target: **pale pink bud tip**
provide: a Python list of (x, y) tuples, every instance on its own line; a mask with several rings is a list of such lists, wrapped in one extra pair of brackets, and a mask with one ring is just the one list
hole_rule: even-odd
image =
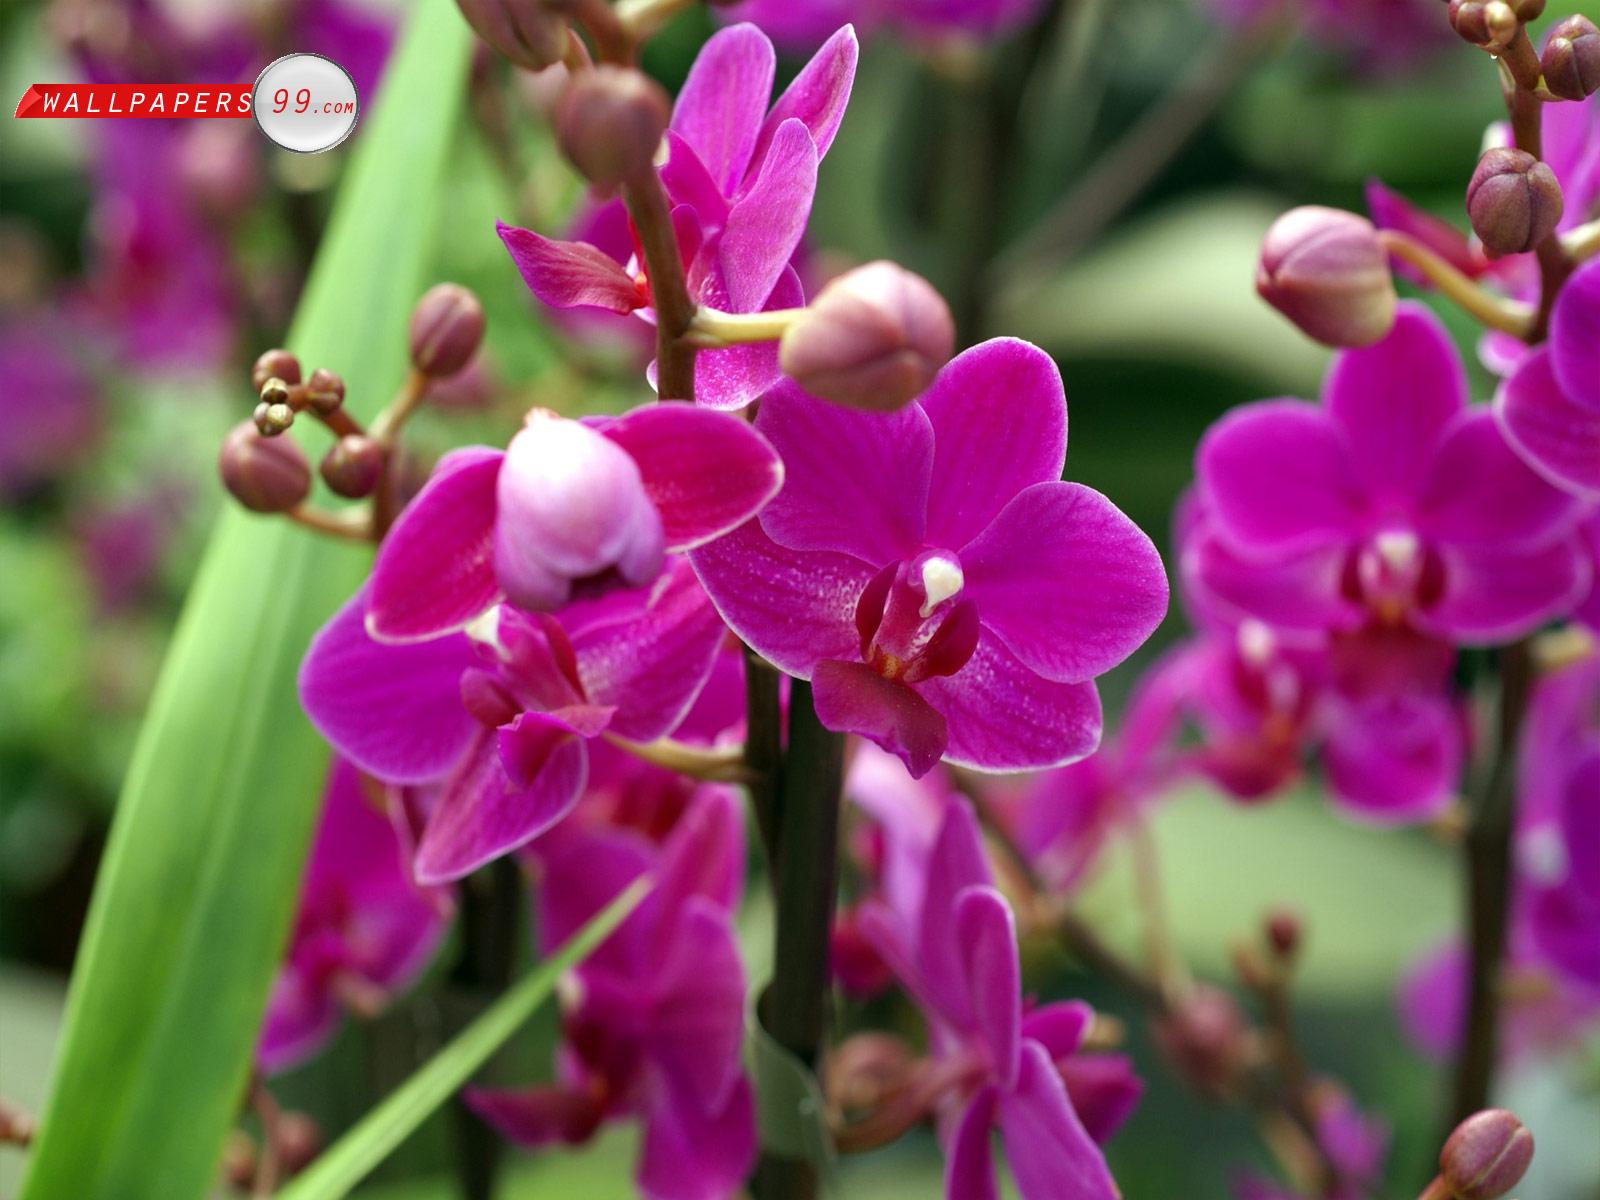
[(1600, 27), (1583, 15), (1574, 15), (1561, 21), (1551, 28), (1541, 58), (1541, 70), (1547, 87), (1552, 94), (1567, 100), (1581, 100), (1600, 90)]
[(661, 86), (638, 70), (606, 64), (573, 75), (558, 101), (554, 120), (559, 146), (582, 175), (598, 186), (610, 189), (651, 168), (671, 115), (671, 102)]
[(1454, 1200), (1493, 1200), (1504, 1195), (1522, 1179), (1533, 1157), (1534, 1143), (1532, 1135), (1514, 1114), (1504, 1109), (1488, 1109), (1474, 1114), (1457, 1126), (1445, 1143), (1440, 1156), (1441, 1177)]
[(1528, 252), (1556, 229), (1564, 208), (1560, 183), (1551, 168), (1527, 152), (1509, 147), (1495, 147), (1484, 153), (1469, 183), (1465, 199), (1471, 225), (1489, 253), (1495, 256)]
[(425, 375), (436, 377), (450, 376), (463, 368), (477, 351), (484, 333), (485, 319), (481, 305), (472, 292), (458, 284), (442, 283), (429, 289), (417, 303), (410, 321), (410, 352), (413, 365)]
[(306, 498), (312, 485), (309, 466), (298, 444), (290, 437), (263, 437), (252, 421), (245, 421), (234, 427), (225, 439), (219, 457), (219, 471), (225, 487), (245, 508), (262, 513), (280, 513), (294, 508)]
[(1359, 347), (1374, 344), (1386, 335), (1395, 321), (1397, 299), (1385, 252), (1371, 223), (1358, 215), (1333, 208), (1310, 206), (1290, 210), (1273, 223), (1264, 238), (1256, 276), (1256, 291), (1311, 338), (1332, 346)]
[(567, 24), (563, 18), (540, 0), (457, 0), (458, 7), (476, 34), (494, 50), (518, 66), (537, 71), (561, 61), (568, 47)]
[(815, 396), (853, 407), (885, 411), (901, 408), (923, 392), (954, 351), (954, 325), (947, 303), (925, 279), (887, 261), (877, 261), (844, 273), (825, 286), (804, 314), (784, 332), (780, 345), (781, 370)]

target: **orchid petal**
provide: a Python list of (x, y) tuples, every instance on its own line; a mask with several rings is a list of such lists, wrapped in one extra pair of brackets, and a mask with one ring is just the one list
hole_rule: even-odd
[[(1547, 483), (1516, 455), (1487, 409), (1480, 408), (1462, 415), (1442, 438), (1423, 485), (1415, 513), (1418, 531), (1425, 537), (1468, 546), (1501, 547), (1542, 545), (1569, 531), (1582, 511), (1577, 500)], [(1600, 429), (1600, 412), (1595, 413), (1595, 425)]]
[(800, 120), (811, 135), (819, 159), (826, 155), (844, 115), (852, 87), (859, 55), (859, 45), (854, 28), (847, 24), (834, 32), (800, 71), (772, 107), (759, 133), (752, 157), (752, 162), (762, 162), (779, 128), (791, 118)]
[(1021, 982), (1015, 918), (1009, 905), (992, 886), (967, 887), (957, 898), (954, 911), (954, 926), (976, 1026), (986, 1042), (995, 1081), (1008, 1089), (1016, 1083), (1020, 1060)]
[(1548, 621), (1568, 613), (1586, 595), (1592, 581), (1593, 568), (1578, 538), (1574, 536), (1539, 550), (1498, 552), (1447, 548), (1441, 552), (1445, 569), (1445, 592), (1438, 602), (1418, 615), (1418, 624), (1446, 639), (1470, 645), (1495, 644), (1523, 636)]
[(1042, 1045), (1027, 1041), (1022, 1044), (1020, 1069), (1015, 1089), (1000, 1095), (998, 1116), (1008, 1164), (1022, 1200), (1058, 1200), (1069, 1196), (1077, 1200), (1118, 1200), (1119, 1194), (1102, 1155), (1074, 1111), (1064, 1085)]
[(945, 1194), (948, 1200), (998, 1200), (991, 1144), (991, 1133), (997, 1101), (997, 1090), (991, 1085), (981, 1089), (975, 1094), (959, 1117), (948, 1151), (945, 1178)]
[(670, 127), (692, 147), (724, 195), (731, 195), (749, 163), (769, 103), (777, 59), (769, 39), (752, 24), (737, 24), (715, 33), (702, 47), (677, 98)]
[(1495, 403), (1495, 415), (1509, 443), (1531, 467), (1553, 484), (1588, 500), (1600, 499), (1600, 411), (1575, 405), (1555, 377), (1549, 348), (1540, 346), (1529, 353), (1502, 386)]
[[(1555, 374), (1572, 405), (1600, 416), (1600, 259), (1591, 259), (1579, 267), (1561, 288), (1552, 311), (1549, 342)], [(1594, 158), (1600, 164), (1600, 155)]]
[(1322, 746), (1323, 764), (1333, 796), (1343, 812), (1356, 819), (1382, 825), (1413, 823), (1427, 820), (1448, 807), (1458, 782), (1462, 761), (1462, 738), (1459, 721), (1444, 700), (1405, 697), (1371, 703), (1343, 714)]
[(729, 914), (704, 897), (692, 897), (664, 936), (669, 939), (664, 960), (650, 984), (655, 997), (649, 1020), (649, 1052), (663, 1070), (674, 1078), (678, 1091), (693, 1096), (706, 1111), (723, 1106), (741, 1076), (741, 1049), (744, 1033), (745, 978)]
[(498, 222), (495, 228), (525, 283), (539, 300), (556, 309), (590, 307), (626, 315), (646, 305), (638, 284), (616, 260), (597, 247), (586, 242), (550, 239), (528, 230)]
[[(739, 410), (760, 399), (782, 380), (777, 341), (766, 341), (698, 351), (695, 357), (695, 400), (698, 405), (720, 411)], [(695, 292), (696, 300), (709, 307), (727, 310), (731, 305), (726, 282), (715, 254), (707, 254), (708, 264)], [(792, 266), (786, 266), (760, 310), (766, 311), (800, 307), (806, 303), (802, 285)]]
[(780, 125), (754, 179), (730, 210), (716, 254), (727, 283), (732, 311), (740, 314), (761, 311), (800, 243), (811, 211), (816, 187), (818, 151), (802, 121), (791, 119)]
[(737, 1192), (754, 1164), (757, 1152), (754, 1096), (748, 1081), (739, 1077), (722, 1107), (708, 1110), (667, 1083), (657, 1088), (645, 1113), (643, 1145), (640, 1154), (637, 1181), (645, 1200), (724, 1200)]
[(817, 664), (812, 675), (817, 716), (824, 726), (837, 732), (856, 733), (901, 758), (913, 778), (920, 778), (937, 765), (946, 745), (945, 719), (908, 685), (885, 678), (862, 663), (826, 660)]

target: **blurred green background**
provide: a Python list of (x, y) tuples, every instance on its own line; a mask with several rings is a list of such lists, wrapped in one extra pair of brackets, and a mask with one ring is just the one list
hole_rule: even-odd
[[(984, 56), (929, 55), (886, 36), (867, 44), (848, 116), (821, 175), (810, 243), (825, 264), (889, 256), (932, 278), (955, 302), (972, 340), (1005, 332), (1039, 342), (1061, 362), (1072, 419), (1067, 474), (1107, 492), (1167, 549), (1167, 525), (1200, 432), (1226, 407), (1266, 395), (1313, 395), (1326, 357), (1255, 298), (1250, 280), (1261, 232), (1284, 207), (1311, 202), (1361, 209), (1363, 181), (1376, 175), (1454, 221), (1486, 124), (1501, 113), (1493, 66), (1478, 52), (1451, 42), (1401, 76), (1373, 76), (1300, 40), (1257, 51), (1197, 134), (1156, 173), (1155, 183), (1067, 252), (1003, 256), (1187, 70), (1228, 36), (1193, 6), (1173, 0), (1079, 0)], [(36, 1113), (42, 1104), (66, 980), (129, 746), (201, 540), (220, 499), (211, 472), (220, 435), (250, 407), (245, 364), (279, 331), (260, 329), (224, 370), (136, 372), (86, 349), (102, 426), (94, 453), (63, 476), (9, 498), (0, 519), (0, 1096)], [(1250, 934), (1266, 907), (1288, 900), (1304, 914), (1309, 935), (1299, 996), (1308, 1051), (1396, 1128), (1385, 1196), (1412, 1197), (1431, 1173), (1443, 1077), (1402, 1043), (1391, 997), (1403, 968), (1457, 925), (1460, 887), (1451, 853), (1419, 833), (1370, 832), (1341, 822), (1309, 791), (1248, 811), (1199, 791), (1173, 798), (1156, 823), (1181, 948), (1208, 978), (1227, 979), (1227, 943)], [(513, 190), (468, 130), (456, 142), (435, 275), (473, 286), (489, 311), (489, 351), (502, 394), (483, 412), (424, 415), (422, 440), (435, 448), (496, 435), (533, 394), (585, 409), (637, 402), (644, 382), (604, 362), (566, 362), (492, 233), (494, 220), (528, 215), (555, 226), (579, 194), (536, 119), (522, 113), (511, 128), (530, 176)], [(1177, 1090), (1131, 1018), (1134, 1051), (1149, 1085), (1143, 1106), (1109, 1149), (1113, 1171), (1128, 1197), (1223, 1197), (1235, 1168), (1266, 1165), (1246, 1120)], [(0, 220), (12, 282), (37, 258), (56, 283), (81, 274), (91, 193), (85, 123), (8, 121), (0, 160)], [(1539, 1134), (1539, 1152), (1523, 1200), (1594, 1200), (1600, 1175), (1600, 1063), (1591, 1051), (1524, 1065), (1505, 1079), (1503, 1096)], [(366, 1028), (347, 1028), (329, 1054), (285, 1078), (280, 1097), (336, 1134), (402, 1075), (418, 1046), (437, 1042), (441, 1019), (428, 999), (413, 999)], [(627, 1194), (631, 1157), (613, 1132), (582, 1152), (523, 1160), (508, 1180), (508, 1197), (603, 1198)], [(73, 78), (41, 4), (11, 3), (0, 17), (0, 93), (19, 97), (30, 81)], [(938, 1157), (928, 1135), (845, 1164), (843, 1195), (886, 1199), (938, 1195)], [(113, 604), (97, 581), (91, 523), (125, 512), (160, 524), (150, 563)], [(369, 1192), (390, 1200), (445, 1196), (446, 1122), (439, 1120), (385, 1166)], [(322, 218), (346, 148), (311, 164), (285, 155), (267, 161), (269, 188)], [(646, 66), (674, 87), (713, 24), (697, 9), (679, 17), (650, 48)], [(1136, 935), (1126, 866), (1113, 860), (1091, 888), (1087, 909), (1119, 941)], [(1031, 959), (1040, 996), (1076, 995), (1131, 1019), (1123, 1003), (1041, 947)], [(283, 216), (268, 206), (237, 231), (241, 262), (271, 263), (284, 253)], [(552, 1031), (548, 1017), (502, 1065), (510, 1080), (537, 1070)], [(1107, 683), (1111, 710), (1144, 661), (1184, 628), (1176, 611), (1151, 648)], [(989, 115), (998, 104), (1018, 114), (999, 164)], [(765, 913), (747, 914), (752, 966), (764, 966)], [(0, 1197), (15, 1188), (19, 1153), (0, 1147)], [(1600, 1), (1551, 5), (1599, 17)], [(1473, 331), (1445, 310), (1468, 354)]]

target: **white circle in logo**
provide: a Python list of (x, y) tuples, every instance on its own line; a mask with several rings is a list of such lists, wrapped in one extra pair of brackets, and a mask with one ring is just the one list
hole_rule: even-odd
[(294, 53), (275, 60), (260, 73), (252, 91), (252, 114), (263, 133), (278, 146), (300, 153), (323, 152), (341, 143), (353, 129), (358, 116), (358, 98), (353, 80), (343, 68), (324, 56), (308, 53)]

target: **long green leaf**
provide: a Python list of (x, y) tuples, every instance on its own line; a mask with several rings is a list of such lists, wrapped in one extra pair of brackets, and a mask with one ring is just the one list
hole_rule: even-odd
[[(332, 545), (278, 520), (229, 511), (218, 522), (179, 623), (122, 792), (76, 967), (51, 1093), (23, 1186), (22, 1200), (184, 1200), (206, 1194), (244, 1085), (268, 988), (289, 923), (327, 755), (297, 707), (294, 672), (310, 634), (356, 584), (365, 562), (358, 550)], [(404, 370), (406, 313), (421, 289), (443, 170), (463, 86), (471, 39), (449, 0), (422, 0), (392, 61), (374, 115), (356, 132), (354, 158), (288, 342), (306, 364), (340, 371), (356, 411), (371, 414), (396, 387)]]
[(554, 954), (500, 997), (322, 1155), (304, 1172), (279, 1193), (280, 1200), (340, 1200), (471, 1078), (472, 1074), (537, 1011), (553, 992), (561, 975), (589, 954), (630, 914), (647, 892), (651, 881), (642, 879), (623, 892)]

